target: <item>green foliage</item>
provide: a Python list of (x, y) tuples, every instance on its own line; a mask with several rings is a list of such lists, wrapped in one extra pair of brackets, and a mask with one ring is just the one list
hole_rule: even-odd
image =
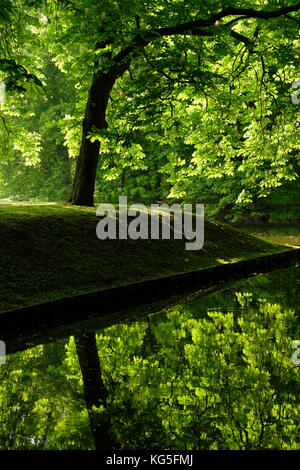
[(10, 0), (4, 0), (1, 2), (0, 9), (0, 19), (1, 23), (7, 22), (10, 20), (10, 16), (12, 12), (12, 1)]

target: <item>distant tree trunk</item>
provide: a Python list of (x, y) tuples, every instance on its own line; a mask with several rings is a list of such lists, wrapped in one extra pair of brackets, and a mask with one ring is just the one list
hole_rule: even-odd
[(104, 385), (101, 374), (101, 369), (96, 342), (95, 333), (89, 333), (75, 337), (76, 350), (78, 357), (83, 379), (84, 391), (84, 397), (89, 416), (91, 430), (94, 440), (96, 450), (107, 450), (112, 449), (112, 444), (109, 435), (109, 420), (100, 423), (98, 418), (92, 408), (94, 406), (98, 408), (102, 405), (106, 408), (106, 402), (108, 395), (108, 393)]
[(56, 145), (56, 152), (59, 158), (58, 157), (58, 162), (63, 164), (63, 169), (64, 169), (62, 177), (62, 183), (64, 187), (66, 187), (70, 186), (72, 182), (71, 175), (71, 168), (70, 161), (68, 153), (66, 146), (61, 143)]
[(105, 117), (110, 93), (115, 82), (116, 78), (100, 71), (93, 75), (92, 83), (89, 90), (84, 119), (82, 125), (82, 138), (80, 151), (76, 166), (74, 181), (71, 193), (68, 198), (68, 202), (75, 205), (94, 206), (94, 190), (96, 174), (99, 156), (100, 142), (96, 141), (92, 143), (87, 137), (88, 133), (92, 131), (94, 127), (98, 129), (103, 129), (107, 128), (107, 123)]

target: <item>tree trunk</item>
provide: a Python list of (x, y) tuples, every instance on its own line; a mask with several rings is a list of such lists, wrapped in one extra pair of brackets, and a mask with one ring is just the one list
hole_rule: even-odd
[(89, 416), (91, 430), (94, 440), (96, 450), (109, 450), (113, 447), (108, 433), (110, 424), (108, 419), (99, 422), (99, 418), (93, 410), (93, 406), (97, 407), (104, 406), (106, 409), (106, 402), (108, 395), (108, 393), (104, 385), (101, 374), (101, 369), (96, 342), (95, 333), (90, 333), (81, 335), (75, 337), (76, 350), (78, 357), (83, 379), (84, 393), (84, 397)]
[(94, 206), (94, 190), (97, 166), (99, 157), (100, 141), (91, 142), (87, 137), (88, 133), (93, 131), (93, 127), (99, 129), (103, 129), (107, 128), (107, 123), (105, 119), (106, 111), (111, 90), (115, 82), (115, 78), (111, 75), (104, 74), (102, 71), (94, 73), (91, 86), (89, 90), (84, 119), (82, 125), (82, 138), (80, 151), (76, 166), (75, 175), (72, 190), (67, 202), (75, 205)]
[(66, 146), (61, 143), (56, 145), (56, 154), (57, 154), (59, 158), (57, 163), (62, 164), (63, 164), (64, 171), (62, 177), (62, 183), (65, 188), (66, 188), (70, 186), (72, 182), (71, 173), (71, 168), (70, 161), (68, 153)]

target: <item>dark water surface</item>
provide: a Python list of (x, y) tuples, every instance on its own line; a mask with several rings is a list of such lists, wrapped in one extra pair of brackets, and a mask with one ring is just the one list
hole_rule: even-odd
[(233, 284), (216, 293), (172, 306), (152, 315), (148, 308), (140, 319), (94, 331), (87, 324), (66, 337), (7, 356), (5, 364), (0, 365), (0, 449), (91, 449), (95, 448), (128, 449), (299, 449), (299, 401), (300, 368), (293, 342), (300, 339), (299, 315), (300, 309), (300, 266), (257, 276)]
[(255, 224), (238, 226), (239, 229), (268, 241), (282, 245), (295, 246), (295, 247), (300, 246), (300, 224), (282, 224)]

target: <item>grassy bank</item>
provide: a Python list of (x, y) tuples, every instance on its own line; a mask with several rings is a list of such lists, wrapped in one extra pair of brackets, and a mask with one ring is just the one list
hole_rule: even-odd
[(110, 240), (100, 241), (96, 236), (96, 225), (99, 220), (96, 216), (94, 208), (81, 208), (59, 204), (26, 204), (22, 205), (0, 204), (0, 258), (1, 262), (0, 281), (0, 312), (16, 308), (74, 295), (145, 280), (217, 265), (222, 263), (236, 261), (274, 252), (282, 251), (287, 248), (271, 244), (222, 224), (206, 220), (205, 225), (205, 238), (204, 249), (197, 251), (185, 251), (185, 240)]

